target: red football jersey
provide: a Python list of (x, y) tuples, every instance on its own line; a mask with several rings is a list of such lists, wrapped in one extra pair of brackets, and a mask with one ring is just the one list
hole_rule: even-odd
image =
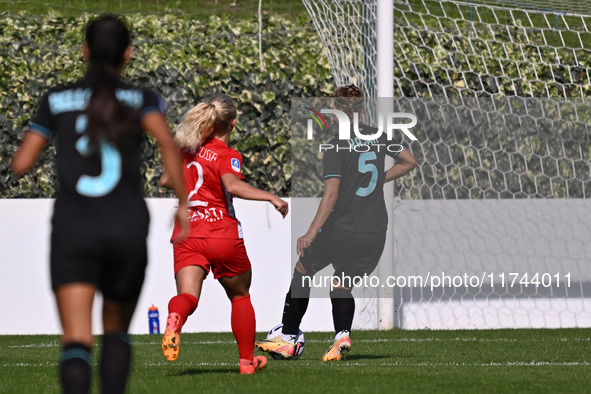
[[(190, 230), (188, 236), (199, 238), (223, 238), (242, 239), (241, 223), (236, 218), (231, 196), (225, 189), (221, 180), (222, 175), (230, 173), (242, 178), (241, 172), (242, 158), (240, 153), (229, 147), (221, 140), (213, 138), (198, 149), (197, 154), (185, 148), (180, 151), (183, 158), (183, 169), (185, 186), (188, 195), (189, 217)], [(180, 230), (177, 223), (173, 231), (173, 239)]]

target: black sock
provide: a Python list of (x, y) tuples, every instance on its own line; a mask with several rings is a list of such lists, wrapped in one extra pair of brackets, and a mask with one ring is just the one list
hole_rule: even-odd
[(340, 288), (332, 291), (330, 293), (334, 326), (336, 333), (345, 330), (350, 332), (351, 330), (352, 323), (355, 310), (355, 301), (351, 293), (351, 290), (341, 289)]
[(100, 368), (101, 382), (102, 393), (124, 393), (125, 391), (131, 360), (131, 347), (129, 341), (129, 336), (125, 333), (111, 333), (103, 335), (103, 344)]
[(290, 288), (286, 296), (285, 301), (282, 320), (283, 326), (282, 333), (288, 335), (297, 335), (301, 321), (308, 307), (310, 292), (310, 283), (306, 280), (304, 285), (301, 280), (306, 276), (295, 270), (291, 283)]
[(91, 361), (90, 347), (83, 344), (74, 342), (64, 345), (59, 360), (60, 377), (64, 394), (69, 394), (90, 393), (91, 377), (90, 361)]

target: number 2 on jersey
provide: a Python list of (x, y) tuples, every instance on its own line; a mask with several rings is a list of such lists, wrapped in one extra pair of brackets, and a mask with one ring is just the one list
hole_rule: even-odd
[(356, 192), (356, 195), (364, 197), (369, 195), (375, 190), (378, 178), (378, 171), (376, 166), (372, 163), (368, 163), (368, 162), (377, 158), (376, 153), (374, 152), (364, 152), (359, 156), (358, 169), (360, 173), (371, 173), (371, 178), (369, 184), (365, 187), (359, 187)]
[(195, 166), (197, 170), (198, 179), (195, 185), (194, 190), (190, 192), (187, 198), (188, 204), (189, 207), (194, 206), (206, 206), (209, 204), (205, 201), (195, 200), (192, 201), (191, 198), (197, 194), (204, 181), (203, 174), (203, 169), (201, 165), (195, 161), (193, 161), (186, 165), (188, 170), (191, 166)]

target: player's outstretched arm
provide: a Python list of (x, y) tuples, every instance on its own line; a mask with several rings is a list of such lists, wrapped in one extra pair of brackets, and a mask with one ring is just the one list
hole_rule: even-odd
[(267, 201), (271, 203), (282, 215), (284, 219), (288, 212), (288, 203), (275, 195), (266, 191), (264, 191), (248, 184), (235, 175), (230, 173), (226, 173), (221, 176), (221, 180), (227, 192), (236, 197), (248, 200)]
[(340, 178), (330, 178), (325, 180), (325, 191), (322, 198), (315, 216), (306, 234), (298, 238), (297, 243), (297, 252), (299, 256), (303, 255), (303, 249), (308, 248), (330, 215), (335, 205), (338, 198), (340, 183)]
[(184, 185), (182, 170), (182, 161), (178, 152), (176, 144), (169, 129), (164, 116), (159, 113), (153, 113), (145, 116), (142, 120), (142, 127), (151, 135), (155, 138), (161, 153), (170, 188), (174, 190), (179, 200), (179, 206), (176, 213), (176, 218), (182, 226), (181, 232), (176, 240), (182, 240), (188, 233), (187, 194)]
[(385, 182), (388, 182), (398, 178), (406, 174), (416, 167), (418, 163), (416, 159), (408, 149), (403, 149), (395, 158), (396, 162), (390, 169), (386, 171)]
[(36, 162), (38, 157), (46, 145), (48, 141), (45, 137), (35, 132), (29, 130), (26, 134), (19, 148), (13, 157), (11, 163), (12, 170), (18, 175), (21, 176), (30, 170)]

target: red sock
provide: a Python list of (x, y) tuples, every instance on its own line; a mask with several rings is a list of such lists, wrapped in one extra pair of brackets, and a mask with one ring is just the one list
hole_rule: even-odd
[(169, 301), (168, 308), (168, 314), (175, 313), (180, 315), (182, 325), (184, 325), (188, 317), (196, 310), (198, 303), (198, 299), (194, 296), (190, 294), (186, 293), (182, 293), (182, 294), (175, 296)]
[(255, 335), (256, 323), (254, 310), (250, 299), (250, 295), (238, 298), (231, 299), (232, 304), (231, 321), (232, 330), (237, 342), (239, 351), (239, 359), (253, 360), (253, 354)]

